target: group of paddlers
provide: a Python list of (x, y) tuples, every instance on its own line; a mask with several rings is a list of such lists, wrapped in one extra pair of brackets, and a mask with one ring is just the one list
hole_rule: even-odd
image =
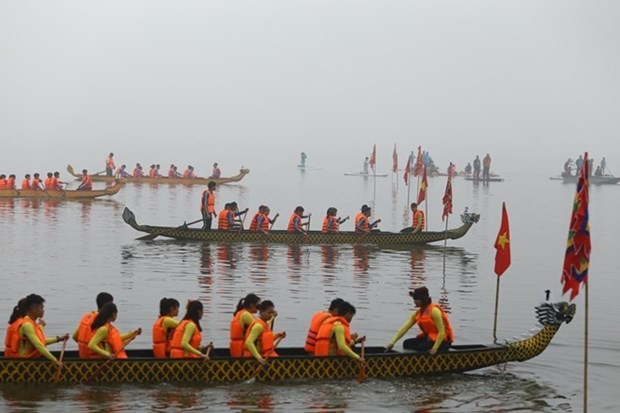
[(14, 190), (18, 189), (25, 190), (62, 190), (66, 187), (67, 183), (60, 180), (60, 172), (47, 172), (47, 178), (42, 179), (39, 173), (34, 173), (33, 176), (26, 173), (21, 183), (21, 187), (17, 189), (16, 182), (16, 174), (10, 174), (8, 177), (4, 174), (0, 174), (0, 190), (5, 189), (9, 189)]
[[(280, 341), (286, 337), (286, 332), (273, 332), (274, 323), (278, 314), (272, 301), (263, 299), (252, 293), (239, 300), (230, 324), (229, 354), (233, 358), (252, 357), (263, 365), (270, 358), (278, 356), (276, 349)], [(203, 304), (197, 300), (188, 300), (184, 316), (180, 321), (175, 318), (179, 314), (180, 302), (172, 298), (163, 298), (160, 302), (160, 313), (152, 328), (152, 340), (153, 358), (208, 358), (213, 345), (203, 346), (201, 320), (203, 316)], [(79, 357), (85, 359), (123, 359), (128, 357), (125, 348), (136, 337), (142, 333), (141, 328), (122, 334), (113, 326), (119, 312), (111, 294), (103, 292), (96, 296), (97, 310), (83, 315), (71, 337), (77, 343)], [(6, 334), (4, 356), (8, 358), (37, 358), (42, 356), (59, 365), (63, 363), (47, 349), (47, 345), (63, 341), (65, 345), (70, 336), (66, 334), (49, 338), (44, 333), (44, 298), (36, 294), (31, 294), (19, 301), (10, 318)], [(354, 351), (355, 344), (365, 342), (366, 338), (350, 331), (350, 324), (356, 312), (353, 304), (336, 297), (327, 310), (318, 311), (311, 319), (304, 347), (309, 356), (346, 356), (364, 363), (363, 358)], [(422, 331), (415, 337), (405, 340), (403, 346), (407, 349), (435, 354), (449, 349), (454, 341), (454, 335), (446, 313), (441, 307), (433, 303), (426, 287), (420, 287), (409, 293), (417, 308), (385, 347), (387, 352), (416, 323)]]
[[(158, 164), (151, 164), (148, 171), (145, 171), (143, 167), (140, 163), (137, 162), (131, 173), (127, 170), (126, 164), (122, 164), (120, 167), (116, 168), (113, 157), (115, 156), (111, 152), (106, 159), (105, 165), (105, 172), (107, 176), (114, 176), (118, 178), (134, 177), (139, 178), (143, 177), (158, 178), (165, 176), (169, 178), (184, 178), (189, 179), (196, 178), (197, 176), (192, 165), (188, 165), (184, 172), (180, 173), (177, 166), (173, 164), (171, 164), (168, 170), (167, 175), (163, 175), (160, 170), (162, 165)], [(221, 178), (221, 171), (217, 162), (213, 164), (212, 174), (208, 178)]]

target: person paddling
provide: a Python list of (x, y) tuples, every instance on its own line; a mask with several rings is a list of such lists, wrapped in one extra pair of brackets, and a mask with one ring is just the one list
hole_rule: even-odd
[(352, 346), (365, 340), (365, 336), (359, 337), (350, 333), (350, 324), (356, 312), (355, 306), (345, 301), (338, 306), (338, 315), (325, 320), (322, 324), (317, 335), (314, 356), (331, 356), (336, 355), (343, 356), (347, 356), (361, 362), (365, 361), (350, 348)]
[(88, 344), (92, 338), (93, 334), (94, 334), (91, 328), (92, 323), (105, 304), (113, 302), (113, 296), (106, 292), (100, 292), (96, 298), (97, 311), (91, 311), (84, 314), (77, 326), (72, 335), (73, 340), (77, 342), (78, 346), (78, 353), (80, 358), (88, 358), (90, 353), (88, 348)]
[(349, 216), (342, 218), (337, 217), (337, 209), (334, 207), (329, 207), (327, 210), (325, 218), (324, 217), (321, 233), (336, 233), (340, 232), (339, 228), (342, 223), (346, 222), (349, 218)]
[(338, 306), (342, 304), (345, 301), (339, 297), (331, 301), (328, 311), (322, 310), (314, 314), (311, 320), (304, 348), (307, 353), (311, 355), (314, 355), (316, 344), (317, 335), (322, 324), (328, 319), (332, 317), (336, 317), (339, 315)]
[(178, 326), (175, 330), (172, 338), (170, 358), (208, 358), (208, 356), (201, 351), (202, 329), (200, 322), (203, 316), (203, 304), (199, 301), (196, 300), (188, 302), (186, 313)]
[[(309, 222), (303, 222), (303, 219), (308, 218), (309, 220), (312, 214), (310, 213), (307, 215), (303, 215), (305, 209), (301, 206), (297, 206), (294, 211), (290, 216), (289, 223), (287, 228), (287, 232), (292, 233), (306, 234), (309, 230)], [(305, 231), (304, 226), (308, 227)]]
[(87, 169), (83, 169), (82, 172), (82, 179), (80, 184), (77, 189), (78, 190), (92, 190), (93, 185), (92, 183), (92, 179), (88, 173)]
[(371, 215), (371, 208), (365, 204), (361, 208), (361, 212), (356, 215), (355, 222), (355, 232), (359, 234), (366, 234), (372, 231), (381, 221), (381, 219), (379, 219), (371, 223), (370, 224), (369, 218)]
[(273, 333), (272, 328), (273, 322), (277, 314), (274, 303), (269, 300), (265, 300), (259, 305), (260, 314), (258, 319), (255, 319), (246, 331), (243, 357), (254, 357), (260, 364), (265, 364), (268, 358), (279, 357), (275, 350), (275, 340), (286, 337), (286, 332), (277, 333)]
[(401, 327), (386, 347), (386, 351), (390, 351), (394, 345), (413, 325), (418, 324), (422, 332), (413, 338), (404, 341), (403, 348), (423, 352), (429, 352), (432, 356), (438, 352), (448, 351), (454, 341), (454, 334), (447, 315), (443, 309), (437, 304), (433, 304), (427, 288), (423, 286), (409, 293), (413, 300), (417, 308)]
[(160, 315), (153, 325), (152, 331), (153, 351), (154, 358), (169, 358), (172, 338), (175, 328), (179, 325), (179, 321), (174, 318), (174, 317), (178, 316), (180, 304), (175, 298), (162, 298), (160, 301)]
[(256, 314), (261, 303), (261, 299), (255, 294), (251, 293), (239, 300), (233, 317), (230, 324), (230, 339), (229, 348), (231, 357), (242, 357), (243, 353), (245, 336), (248, 328), (254, 322), (255, 318), (254, 314)]
[(112, 324), (117, 318), (118, 313), (117, 306), (113, 303), (106, 303), (96, 316), (91, 324), (91, 328), (93, 335), (88, 344), (89, 353), (88, 358), (106, 358), (111, 360), (116, 359), (126, 359), (127, 355), (124, 348), (129, 342), (142, 333), (142, 329), (140, 328), (125, 334), (121, 335), (117, 328)]

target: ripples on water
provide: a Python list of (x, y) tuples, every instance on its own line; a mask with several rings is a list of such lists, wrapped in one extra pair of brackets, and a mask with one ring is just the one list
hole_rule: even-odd
[[(413, 309), (407, 290), (427, 284), (434, 299), (449, 311), (459, 343), (491, 343), (495, 286), (492, 246), (499, 226), (502, 199), (508, 201), (513, 245), (513, 265), (502, 279), (498, 331), (500, 341), (528, 334), (535, 323), (533, 307), (543, 298), (546, 287), (559, 291), (559, 272), (574, 188), (532, 179), (483, 188), (455, 181), (455, 212), (468, 206), (483, 217), (463, 239), (443, 245), (409, 248), (378, 248), (374, 246), (279, 245), (182, 242), (168, 240), (134, 241), (140, 235), (120, 221), (123, 206), (132, 207), (140, 223), (174, 225), (197, 219), (196, 203), (203, 188), (183, 187), (127, 186), (113, 199), (67, 203), (31, 200), (0, 200), (0, 222), (3, 239), (12, 241), (3, 248), (3, 287), (0, 291), (0, 313), (7, 317), (17, 299), (33, 291), (45, 295), (49, 333), (72, 331), (81, 314), (93, 308), (95, 295), (104, 289), (113, 293), (120, 310), (118, 325), (122, 331), (141, 326), (148, 332), (157, 314), (159, 298), (166, 296), (179, 299), (200, 298), (205, 305), (204, 337), (222, 348), (228, 345), (228, 325), (236, 302), (250, 290), (275, 301), (279, 314), (275, 330), (287, 330), (286, 346), (302, 346), (310, 316), (337, 295), (349, 300), (358, 307), (352, 329), (368, 336), (370, 345), (385, 345)], [(361, 385), (353, 381), (311, 383), (302, 381), (283, 384), (238, 384), (227, 386), (163, 385), (84, 386), (1, 386), (1, 411), (205, 411), (251, 411), (374, 412), (378, 411), (427, 412), (580, 411), (581, 402), (583, 314), (579, 312), (574, 322), (562, 328), (549, 348), (535, 360), (468, 374), (403, 380), (369, 380)], [(288, 211), (299, 203), (315, 213), (313, 221), (318, 227), (321, 214), (336, 198), (341, 215), (353, 215), (362, 203), (372, 204), (384, 230), (398, 230), (408, 218), (405, 195), (387, 181), (376, 189), (362, 181), (333, 181), (328, 186), (308, 173), (298, 184), (293, 176), (272, 184), (292, 189), (269, 194), (267, 201), (258, 182), (219, 188), (218, 202), (233, 200), (250, 207), (266, 202), (281, 215), (278, 227), (284, 227)], [(603, 206), (613, 204), (616, 188), (592, 188), (593, 270), (596, 281), (592, 290), (591, 312), (608, 312), (619, 283), (605, 274), (614, 274), (613, 230), (604, 224), (613, 220), (614, 211)], [(593, 317), (591, 324), (591, 411), (616, 411), (614, 383), (620, 378), (618, 331), (610, 328), (605, 318)], [(442, 229), (440, 202), (432, 197), (428, 219), (432, 230)], [(149, 333), (138, 337), (135, 347), (150, 347)], [(539, 200), (541, 208), (533, 214), (527, 194)], [(431, 181), (437, 198), (445, 181)], [(450, 227), (459, 226), (457, 213), (450, 218)], [(599, 280), (605, 278), (608, 289)]]

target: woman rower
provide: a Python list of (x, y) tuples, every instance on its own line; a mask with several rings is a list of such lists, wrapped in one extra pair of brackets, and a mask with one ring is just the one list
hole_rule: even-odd
[(231, 357), (243, 357), (244, 341), (245, 335), (248, 328), (255, 320), (254, 314), (258, 311), (258, 307), (261, 303), (261, 299), (256, 294), (250, 293), (246, 297), (239, 300), (232, 320), (230, 324), (230, 353)]
[(174, 317), (178, 316), (180, 304), (175, 298), (162, 298), (160, 302), (160, 315), (153, 326), (152, 332), (153, 348), (153, 354), (155, 358), (167, 358), (170, 356), (171, 342), (174, 330), (179, 324), (179, 321), (174, 318)]
[(88, 348), (90, 351), (88, 358), (107, 358), (111, 360), (116, 359), (126, 359), (127, 355), (124, 349), (126, 345), (142, 332), (141, 327), (131, 332), (121, 335), (117, 328), (112, 324), (117, 318), (118, 311), (117, 306), (113, 303), (109, 302), (104, 305), (94, 319), (91, 325), (91, 329), (94, 333), (88, 344)]
[(174, 332), (171, 344), (170, 358), (207, 358), (209, 357), (201, 352), (202, 328), (200, 324), (200, 320), (203, 316), (203, 304), (199, 301), (189, 301), (187, 306), (186, 313), (182, 320)]
[(325, 218), (324, 217), (321, 233), (336, 233), (340, 232), (339, 228), (342, 223), (349, 219), (349, 215), (343, 218), (336, 217), (337, 213), (337, 209), (334, 207), (329, 207), (327, 210)]
[(70, 336), (67, 334), (50, 338), (46, 338), (44, 334), (43, 328), (45, 324), (42, 318), (44, 315), (44, 298), (35, 294), (31, 294), (18, 302), (9, 321), (10, 323), (5, 341), (6, 346), (5, 357), (30, 358), (37, 358), (42, 356), (55, 363), (60, 367), (63, 364), (57, 360), (49, 351), (46, 346), (50, 344), (56, 343), (67, 340)]
[(365, 361), (350, 348), (357, 343), (365, 341), (365, 336), (359, 337), (355, 334), (350, 334), (350, 324), (356, 312), (355, 306), (345, 301), (344, 301), (337, 306), (337, 316), (330, 317), (322, 323), (317, 334), (314, 355), (317, 356), (331, 356), (335, 355), (342, 356), (347, 356), (361, 362)]
[(245, 337), (245, 343), (243, 357), (248, 357), (253, 356), (260, 364), (265, 364), (268, 358), (278, 356), (275, 350), (274, 340), (286, 337), (286, 332), (278, 333), (273, 334), (272, 329), (273, 322), (277, 314), (274, 303), (268, 300), (264, 300), (259, 306), (260, 314), (258, 319), (254, 320), (247, 330)]
[(394, 345), (414, 324), (418, 324), (422, 332), (415, 337), (404, 341), (403, 346), (406, 349), (414, 350), (422, 352), (429, 352), (432, 356), (438, 352), (448, 351), (454, 341), (454, 336), (453, 331), (446, 313), (439, 305), (433, 304), (427, 287), (420, 287), (409, 293), (418, 308), (401, 327), (393, 338), (386, 347), (386, 351), (390, 351)]

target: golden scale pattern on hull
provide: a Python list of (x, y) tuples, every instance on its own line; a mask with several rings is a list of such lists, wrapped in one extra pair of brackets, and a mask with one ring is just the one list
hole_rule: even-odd
[(77, 200), (92, 199), (109, 195), (114, 195), (119, 192), (123, 184), (122, 180), (117, 180), (113, 186), (105, 189), (97, 189), (88, 191), (68, 190), (10, 190), (0, 189), (0, 198), (48, 199), (61, 200)]
[(123, 220), (135, 229), (156, 236), (163, 236), (177, 239), (188, 240), (228, 242), (244, 242), (298, 244), (367, 244), (390, 245), (422, 244), (450, 239), (457, 239), (463, 237), (469, 230), (473, 224), (479, 220), (479, 214), (465, 212), (461, 216), (463, 223), (461, 227), (447, 231), (410, 233), (374, 232), (362, 235), (352, 232), (342, 232), (335, 234), (326, 234), (319, 231), (310, 231), (307, 235), (293, 234), (280, 230), (271, 231), (267, 234), (245, 231), (219, 231), (215, 230), (207, 231), (195, 228), (189, 228), (184, 225), (177, 227), (168, 227), (144, 225), (138, 224), (132, 211), (126, 207), (123, 212)]
[[(157, 178), (152, 178), (147, 176), (138, 178), (132, 176), (123, 178), (127, 183), (150, 184), (168, 184), (199, 185), (206, 185), (212, 181), (218, 185), (237, 182), (243, 179), (251, 170), (242, 167), (237, 175), (226, 177), (214, 178), (198, 177), (190, 179), (184, 178), (170, 178), (166, 176), (162, 176)], [(100, 175), (91, 175), (92, 182), (112, 182), (116, 179), (112, 176)], [(71, 164), (67, 165), (67, 171), (74, 177), (79, 179), (82, 175), (75, 172)]]
[[(215, 384), (244, 381), (255, 378), (259, 381), (279, 381), (291, 379), (348, 379), (356, 377), (360, 364), (350, 359), (341, 357), (283, 356), (270, 360), (267, 366), (261, 367), (252, 359), (232, 359), (228, 357), (218, 358), (217, 351), (212, 360), (204, 361), (199, 359), (161, 360), (141, 358), (111, 361), (99, 371), (104, 360), (83, 360), (67, 358), (59, 382), (73, 382), (141, 383), (150, 382), (202, 382)], [(468, 371), (513, 361), (524, 361), (537, 356), (547, 347), (562, 323), (571, 321), (575, 312), (575, 305), (564, 303), (546, 303), (537, 307), (538, 319), (545, 325), (537, 334), (527, 339), (501, 345), (489, 345), (456, 346), (455, 350), (433, 356), (424, 353), (410, 352), (383, 353), (381, 348), (367, 348), (367, 355), (366, 378), (381, 378), (410, 377), (435, 374)], [(0, 382), (53, 382), (58, 370), (55, 365), (46, 360), (0, 359)], [(149, 351), (139, 351), (145, 354)]]

